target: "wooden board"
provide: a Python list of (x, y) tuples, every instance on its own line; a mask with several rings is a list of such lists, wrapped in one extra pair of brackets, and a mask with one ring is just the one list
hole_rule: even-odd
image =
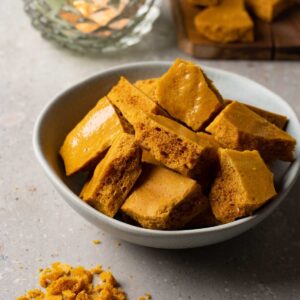
[(271, 24), (255, 19), (255, 41), (252, 43), (236, 43), (222, 44), (213, 42), (200, 35), (196, 30), (194, 24), (194, 18), (200, 9), (188, 3), (184, 0), (170, 0), (171, 6), (176, 28), (179, 48), (189, 54), (198, 58), (213, 59), (253, 59), (260, 60), (283, 59), (296, 60), (300, 59), (300, 5), (297, 5)]
[(300, 2), (296, 7), (292, 8), (283, 15), (282, 15), (280, 19), (272, 24), (272, 32), (274, 47), (274, 59), (282, 60), (286, 59), (293, 60), (300, 60)]

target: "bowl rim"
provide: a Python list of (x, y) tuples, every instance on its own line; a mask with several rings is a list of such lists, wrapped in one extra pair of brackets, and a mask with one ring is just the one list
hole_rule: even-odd
[[(80, 209), (84, 210), (100, 221), (106, 223), (107, 226), (111, 226), (118, 230), (124, 231), (136, 235), (163, 237), (170, 236), (191, 236), (215, 232), (224, 231), (246, 223), (255, 223), (257, 224), (265, 218), (281, 203), (295, 183), (300, 171), (300, 153), (297, 154), (293, 163), (296, 170), (287, 188), (277, 195), (275, 201), (269, 202), (257, 212), (250, 216), (242, 218), (226, 224), (222, 224), (211, 227), (192, 229), (168, 230), (162, 230), (148, 229), (131, 225), (113, 218), (111, 218), (98, 211), (84, 202), (72, 191), (66, 186), (52, 169), (48, 163), (43, 153), (40, 141), (40, 132), (45, 117), (54, 105), (60, 101), (63, 96), (73, 90), (77, 89), (98, 77), (104, 76), (110, 73), (120, 72), (123, 69), (142, 67), (169, 67), (174, 63), (171, 61), (163, 61), (157, 60), (155, 61), (144, 61), (124, 64), (105, 69), (86, 78), (77, 83), (71, 85), (62, 91), (58, 93), (47, 103), (39, 114), (34, 125), (32, 140), (34, 153), (42, 168), (59, 193), (68, 198), (74, 205)], [(278, 95), (259, 83), (242, 75), (214, 67), (209, 67), (201, 64), (201, 68), (205, 71), (215, 72), (225, 76), (229, 76), (236, 79), (246, 81), (250, 84), (254, 84), (268, 93), (279, 102), (288, 109), (290, 114), (295, 122), (296, 129), (300, 134), (300, 124), (297, 115), (291, 105), (285, 101)], [(70, 205), (69, 201), (66, 202)]]

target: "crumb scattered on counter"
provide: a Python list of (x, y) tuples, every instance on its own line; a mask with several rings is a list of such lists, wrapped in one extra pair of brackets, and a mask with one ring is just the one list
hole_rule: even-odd
[(99, 240), (93, 240), (93, 244), (96, 245), (98, 245), (102, 242)]
[[(18, 298), (17, 300), (46, 300), (50, 299), (61, 300), (117, 300), (126, 300), (127, 297), (110, 271), (104, 271), (100, 265), (95, 266), (92, 270), (88, 270), (81, 266), (73, 267), (64, 263), (57, 262), (52, 264), (50, 268), (45, 268), (40, 274), (39, 280), (40, 286), (45, 289), (34, 289), (29, 291), (24, 295)], [(95, 283), (95, 279), (99, 279), (99, 283)], [(144, 298), (148, 300), (152, 298)]]
[(139, 299), (137, 300), (151, 300), (152, 298), (151, 294), (147, 293), (146, 292), (143, 296), (139, 297)]
[(34, 186), (29, 186), (28, 189), (29, 192), (36, 192), (37, 190), (38, 189)]
[(18, 300), (36, 299), (38, 300), (43, 299), (44, 299), (43, 296), (44, 298), (44, 293), (42, 292), (38, 289), (35, 289), (28, 291), (26, 295), (19, 297)]

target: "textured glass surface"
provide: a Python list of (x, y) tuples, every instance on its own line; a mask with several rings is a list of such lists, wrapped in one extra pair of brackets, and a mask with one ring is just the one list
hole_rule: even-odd
[(24, 0), (25, 4), (25, 10), (31, 18), (33, 26), (42, 32), (46, 38), (54, 40), (61, 45), (82, 52), (90, 52), (95, 53), (112, 51), (130, 46), (140, 41), (141, 37), (152, 29), (152, 24), (159, 15), (158, 4), (159, 0)]

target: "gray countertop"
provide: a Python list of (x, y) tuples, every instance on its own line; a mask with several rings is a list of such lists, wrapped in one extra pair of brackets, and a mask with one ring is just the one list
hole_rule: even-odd
[[(60, 48), (45, 40), (31, 27), (28, 17), (23, 13), (22, 1), (3, 0), (1, 4), (0, 49), (0, 233), (0, 300), (9, 300), (38, 285), (38, 269), (58, 260), (75, 265), (80, 264), (89, 267), (99, 263), (106, 267), (110, 266), (131, 300), (149, 291), (155, 300), (171, 299), (300, 299), (300, 179), (287, 199), (270, 217), (254, 229), (239, 237), (224, 243), (204, 248), (175, 251), (145, 248), (118, 241), (91, 225), (78, 215), (64, 202), (51, 185), (34, 157), (31, 143), (33, 123), (43, 106), (58, 92), (90, 75), (108, 67), (132, 61), (153, 60), (172, 60), (177, 57), (189, 58), (177, 49), (173, 26), (166, 3), (153, 31), (144, 38), (141, 43), (125, 51), (96, 58), (84, 57)], [(203, 64), (229, 70), (254, 79), (280, 95), (295, 108), (300, 116), (300, 66), (298, 62), (197, 61)], [(91, 242), (96, 238), (103, 242), (97, 246)]]

